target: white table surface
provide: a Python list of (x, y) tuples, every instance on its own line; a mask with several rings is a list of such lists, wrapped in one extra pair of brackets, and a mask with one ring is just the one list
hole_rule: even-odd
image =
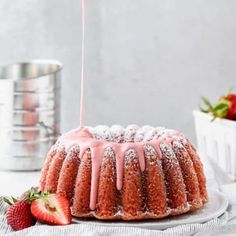
[(34, 186), (37, 186), (39, 182), (40, 172), (41, 171), (27, 172), (22, 172), (4, 171), (0, 171), (0, 196), (13, 196), (17, 197)]

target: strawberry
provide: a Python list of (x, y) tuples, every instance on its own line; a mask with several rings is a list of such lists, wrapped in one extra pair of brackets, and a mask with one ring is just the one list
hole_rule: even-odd
[(2, 199), (11, 206), (8, 209), (6, 214), (7, 222), (12, 228), (14, 230), (21, 230), (25, 228), (29, 227), (35, 224), (36, 221), (31, 212), (30, 203), (26, 200), (18, 200), (12, 197), (13, 203), (8, 199), (6, 198)]
[(219, 118), (224, 118), (232, 120), (236, 120), (236, 94), (230, 93), (227, 94), (219, 99), (216, 104), (217, 105), (212, 105), (208, 99), (204, 97), (202, 99), (207, 108), (205, 109), (200, 108), (202, 112), (209, 113), (213, 115), (213, 120), (218, 117)]
[(36, 198), (39, 198), (33, 201), (32, 202), (31, 207), (31, 211), (34, 216), (38, 221), (49, 224), (56, 225), (65, 225), (70, 224), (72, 219), (71, 220), (70, 204), (67, 198), (61, 195), (57, 194), (43, 193), (45, 194), (40, 194), (42, 195)]
[(232, 120), (236, 120), (236, 94), (230, 94), (226, 95), (223, 99), (227, 102), (228, 101), (229, 106), (228, 111), (226, 117), (228, 119)]

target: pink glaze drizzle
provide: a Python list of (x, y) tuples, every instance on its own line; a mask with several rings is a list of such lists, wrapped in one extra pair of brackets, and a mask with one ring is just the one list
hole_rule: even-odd
[(80, 94), (80, 127), (83, 127), (84, 105), (84, 54), (85, 48), (84, 44), (85, 40), (85, 0), (81, 0), (82, 14), (82, 33), (81, 50), (81, 71)]
[(66, 152), (76, 143), (80, 147), (80, 151), (79, 158), (82, 158), (86, 151), (86, 150), (90, 150), (92, 161), (91, 189), (90, 198), (90, 206), (91, 210), (94, 210), (96, 206), (96, 202), (100, 169), (104, 155), (104, 151), (106, 147), (110, 147), (115, 151), (117, 180), (116, 185), (118, 190), (122, 189), (123, 176), (124, 168), (124, 161), (125, 153), (130, 149), (134, 149), (136, 152), (139, 160), (141, 172), (145, 170), (145, 166), (144, 145), (147, 144), (153, 146), (156, 151), (159, 158), (162, 159), (162, 153), (160, 149), (160, 143), (165, 143), (171, 145), (174, 137), (183, 135), (180, 133), (176, 133), (174, 134), (167, 131), (162, 134), (156, 139), (149, 141), (118, 143), (95, 139), (92, 135), (87, 128), (79, 128), (71, 131), (61, 137), (60, 140), (65, 146)]

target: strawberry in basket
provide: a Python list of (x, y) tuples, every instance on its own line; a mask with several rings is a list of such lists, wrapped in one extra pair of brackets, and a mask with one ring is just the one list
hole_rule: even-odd
[(202, 98), (203, 102), (206, 106), (206, 108), (205, 109), (201, 108), (201, 111), (207, 113), (209, 113), (213, 115), (213, 120), (218, 117), (219, 118), (224, 118), (232, 120), (236, 120), (236, 94), (230, 93), (227, 94), (219, 99), (215, 105), (212, 105), (208, 99), (204, 97)]

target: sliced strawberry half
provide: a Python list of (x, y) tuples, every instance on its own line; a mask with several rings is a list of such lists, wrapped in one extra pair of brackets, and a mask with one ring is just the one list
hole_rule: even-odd
[(31, 211), (34, 216), (38, 221), (49, 224), (56, 225), (66, 225), (70, 224), (72, 219), (70, 209), (70, 204), (67, 198), (61, 195), (57, 194), (47, 194), (43, 195), (39, 198), (31, 202)]

